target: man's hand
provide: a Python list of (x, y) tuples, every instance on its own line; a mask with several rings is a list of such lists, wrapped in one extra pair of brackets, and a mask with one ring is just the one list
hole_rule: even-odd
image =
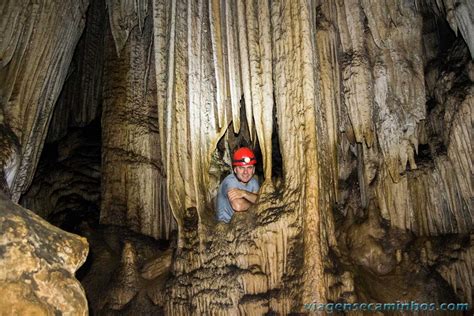
[(227, 195), (232, 208), (237, 212), (247, 211), (251, 205), (255, 203), (258, 196), (254, 193), (244, 190), (236, 188), (233, 188), (228, 191)]
[(244, 190), (236, 188), (235, 188), (228, 190), (228, 197), (230, 201), (233, 201), (240, 198), (246, 198), (246, 196), (248, 192)]

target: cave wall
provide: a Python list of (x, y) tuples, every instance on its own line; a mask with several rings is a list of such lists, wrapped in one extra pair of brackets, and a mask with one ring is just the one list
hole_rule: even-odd
[(105, 6), (105, 2), (101, 0), (89, 1), (86, 19), (86, 24), (75, 49), (73, 58), (69, 66), (67, 78), (54, 107), (54, 112), (51, 119), (46, 140), (46, 143), (52, 143), (64, 137), (70, 129), (83, 127), (91, 123), (92, 121), (101, 117), (102, 103), (104, 56), (105, 35), (107, 28), (107, 12)]
[[(366, 1), (318, 2), (266, 3), (255, 1), (229, 3), (217, 1), (189, 3), (178, 1), (170, 3), (157, 1), (154, 5), (154, 38), (158, 109), (161, 151), (166, 178), (167, 196), (179, 229), (178, 251), (173, 267), (174, 280), (170, 284), (170, 300), (164, 303), (167, 313), (236, 311), (288, 311), (301, 309), (301, 302), (336, 300), (344, 294), (355, 299), (354, 272), (335, 267), (327, 260), (331, 252), (338, 253), (332, 211), (335, 206), (342, 208), (350, 223), (350, 215), (372, 223), (354, 239), (375, 240), (358, 255), (358, 244), (351, 245), (347, 251), (355, 253), (353, 261), (381, 275), (397, 269), (405, 246), (401, 241), (387, 252), (383, 240), (398, 231), (417, 236), (436, 236), (449, 233), (470, 233), (473, 223), (468, 201), (473, 192), (465, 186), (468, 173), (445, 172), (442, 166), (424, 165), (418, 147), (429, 143), (423, 133), (427, 117), (426, 108), (425, 65), (423, 39), (423, 11), (413, 2), (382, 3)], [(238, 95), (244, 98), (251, 135), (257, 136), (263, 158), (264, 180), (257, 206), (252, 215), (239, 215), (232, 225), (233, 230), (212, 223), (211, 193), (216, 185), (205, 171), (211, 169), (216, 145), (231, 120), (235, 132), (239, 128)], [(271, 147), (272, 115), (276, 115), (283, 168), (282, 183), (271, 182)], [(346, 180), (356, 173), (358, 201), (351, 200), (350, 192), (338, 188), (337, 180)], [(462, 259), (460, 266), (450, 268), (456, 279), (471, 275), (469, 260)], [(462, 144), (450, 158), (442, 155), (433, 159), (445, 160), (448, 168), (456, 165), (454, 156), (471, 150)], [(451, 196), (447, 187), (464, 187)], [(213, 275), (216, 269), (222, 273), (220, 284)], [(465, 281), (463, 298), (470, 301)], [(470, 246), (464, 247), (463, 256), (469, 257)], [(467, 133), (462, 122), (458, 127), (460, 133)], [(301, 258), (301, 265), (295, 264), (295, 258)], [(233, 49), (237, 37), (239, 50)], [(237, 283), (231, 279), (237, 275)]]
[[(55, 104), (44, 145), (33, 180), (27, 191), (23, 193), (19, 202), (23, 206), (34, 211), (39, 215), (60, 226), (66, 222), (77, 221), (81, 218), (90, 217), (90, 222), (98, 219), (100, 206), (101, 158), (101, 121), (104, 56), (104, 40), (107, 23), (107, 14), (104, 1), (91, 1), (87, 13), (85, 27), (76, 48), (68, 70), (66, 80)], [(78, 226), (80, 222), (67, 224)]]
[[(156, 104), (157, 85), (155, 81), (155, 72), (153, 56), (152, 17), (146, 13), (152, 8), (145, 3), (144, 11), (133, 12), (134, 7), (124, 6), (114, 6), (109, 3), (109, 22), (112, 27), (108, 29), (106, 39), (104, 75), (107, 79), (104, 83), (102, 122), (102, 140), (103, 144), (102, 171), (101, 223), (126, 226), (138, 232), (157, 238), (168, 239), (172, 230), (176, 228), (166, 198), (166, 187), (160, 149), (165, 144), (160, 142), (160, 132), (158, 122), (158, 110)], [(118, 33), (116, 25), (123, 25), (123, 20), (134, 24)]]
[[(376, 198), (382, 217), (390, 221), (393, 226), (421, 234), (436, 235), (440, 233), (469, 233), (473, 225), (467, 206), (472, 193), (467, 184), (468, 164), (463, 158), (463, 153), (469, 151), (468, 145), (449, 141), (448, 157), (435, 157), (436, 169), (428, 172), (426, 166), (419, 169), (416, 162), (421, 138), (420, 132), (424, 127), (426, 119), (426, 94), (440, 93), (439, 87), (429, 91), (425, 91), (425, 83), (422, 38), (422, 16), (413, 3), (406, 2), (396, 8), (388, 6), (375, 6), (362, 2), (362, 7), (346, 1), (344, 6), (338, 7), (338, 24), (341, 29), (349, 29), (349, 21), (352, 32), (340, 32), (343, 55), (343, 74), (344, 100), (352, 126), (344, 129), (353, 129), (356, 143), (360, 143), (358, 150), (362, 160), (359, 181), (363, 206), (366, 207), (371, 194), (369, 186), (372, 182)], [(467, 133), (467, 121), (461, 122), (455, 126), (455, 133)], [(432, 191), (445, 192), (450, 196), (435, 197)], [(465, 102), (469, 103), (470, 96), (468, 92)], [(412, 205), (422, 200), (424, 205)], [(453, 196), (449, 188), (456, 188)], [(356, 36), (363, 33), (371, 36)]]
[[(420, 288), (408, 294), (429, 297), (431, 283), (437, 290), (441, 285), (423, 274), (426, 268), (439, 274), (461, 301), (472, 302), (472, 188), (470, 177), (472, 173), (470, 134), (472, 99), (472, 5), (467, 0), (454, 7), (450, 1), (288, 1), (116, 1), (108, 0), (102, 59), (99, 52), (92, 55), (92, 64), (99, 68), (104, 60), (104, 73), (83, 81), (81, 101), (59, 101), (57, 108), (72, 107), (71, 114), (59, 111), (51, 126), (51, 138), (58, 138), (66, 131), (65, 118), (77, 125), (85, 124), (102, 109), (101, 223), (122, 225), (155, 238), (168, 238), (175, 226), (178, 230), (178, 243), (166, 288), (146, 293), (153, 303), (162, 306), (167, 314), (198, 313), (286, 313), (303, 310), (304, 303), (375, 298), (377, 294), (363, 290), (360, 274), (368, 271), (380, 281), (391, 272), (406, 276), (417, 255), (420, 259), (416, 276)], [(250, 136), (262, 152), (263, 182), (257, 205), (247, 213), (236, 215), (230, 226), (214, 222), (212, 199), (233, 148), (217, 149), (218, 140), (240, 131), (243, 101)], [(49, 106), (36, 111), (19, 103), (25, 117), (4, 105), (5, 125), (16, 134), (23, 161), (13, 191), (13, 198), (26, 189), (38, 155), (60, 82), (56, 82), (38, 100)], [(436, 35), (426, 36), (426, 20), (432, 9), (462, 35), (443, 56), (438, 50), (442, 45)], [(272, 131), (278, 135), (283, 172), (280, 178), (272, 177)], [(30, 96), (9, 84), (1, 85), (10, 91), (6, 103)], [(19, 122), (34, 131), (34, 156), (26, 133), (20, 133)], [(395, 291), (379, 297), (392, 300), (416, 298)], [(450, 251), (442, 240), (447, 234), (459, 236)], [(67, 67), (62, 66), (53, 78), (64, 81)], [(5, 78), (15, 63), (7, 63), (1, 70)], [(51, 41), (74, 48), (74, 41)], [(94, 101), (102, 88), (103, 105)], [(441, 290), (432, 292), (435, 299), (444, 297)], [(20, 9), (7, 1), (8, 12)], [(77, 41), (79, 33), (66, 37)]]
[(85, 15), (88, 5), (88, 1), (42, 1), (32, 4), (28, 1), (3, 1), (1, 5), (3, 38), (0, 49), (1, 60), (0, 73), (1, 90), (2, 124), (13, 133), (11, 138), (16, 140), (9, 143), (7, 147), (11, 148), (4, 164), (6, 168), (13, 166), (15, 170), (11, 174), (12, 179), (8, 186), (11, 192), (13, 200), (17, 201), (22, 193), (25, 192), (32, 180), (45, 138), (55, 103), (65, 81), (69, 64), (71, 60), (77, 43), (85, 25)]

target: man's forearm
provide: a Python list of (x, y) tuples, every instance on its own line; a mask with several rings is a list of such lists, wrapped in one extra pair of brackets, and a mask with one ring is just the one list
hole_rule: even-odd
[(244, 198), (239, 198), (230, 202), (231, 206), (232, 207), (234, 211), (239, 212), (247, 211), (252, 204), (251, 202)]
[(249, 207), (256, 202), (258, 195), (249, 191), (248, 191), (241, 189), (235, 189), (237, 188), (229, 190), (227, 194), (232, 208), (237, 212), (244, 211), (248, 210)]
[(258, 195), (249, 191), (246, 191), (246, 195), (245, 193), (244, 198), (248, 201), (253, 204), (256, 202)]

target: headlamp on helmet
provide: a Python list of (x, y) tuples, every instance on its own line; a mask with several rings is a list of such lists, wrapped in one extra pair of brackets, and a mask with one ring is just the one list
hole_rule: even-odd
[(232, 165), (235, 166), (240, 166), (255, 165), (257, 161), (256, 160), (255, 156), (252, 150), (246, 147), (242, 147), (235, 151), (233, 157)]

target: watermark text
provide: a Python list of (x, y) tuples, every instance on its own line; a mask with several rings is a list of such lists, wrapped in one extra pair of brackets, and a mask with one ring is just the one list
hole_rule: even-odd
[(467, 303), (440, 303), (418, 302), (415, 301), (405, 302), (396, 301), (398, 302), (386, 303), (318, 303), (316, 302), (304, 304), (304, 308), (308, 311), (334, 312), (337, 311), (390, 311), (468, 311), (472, 307)]

